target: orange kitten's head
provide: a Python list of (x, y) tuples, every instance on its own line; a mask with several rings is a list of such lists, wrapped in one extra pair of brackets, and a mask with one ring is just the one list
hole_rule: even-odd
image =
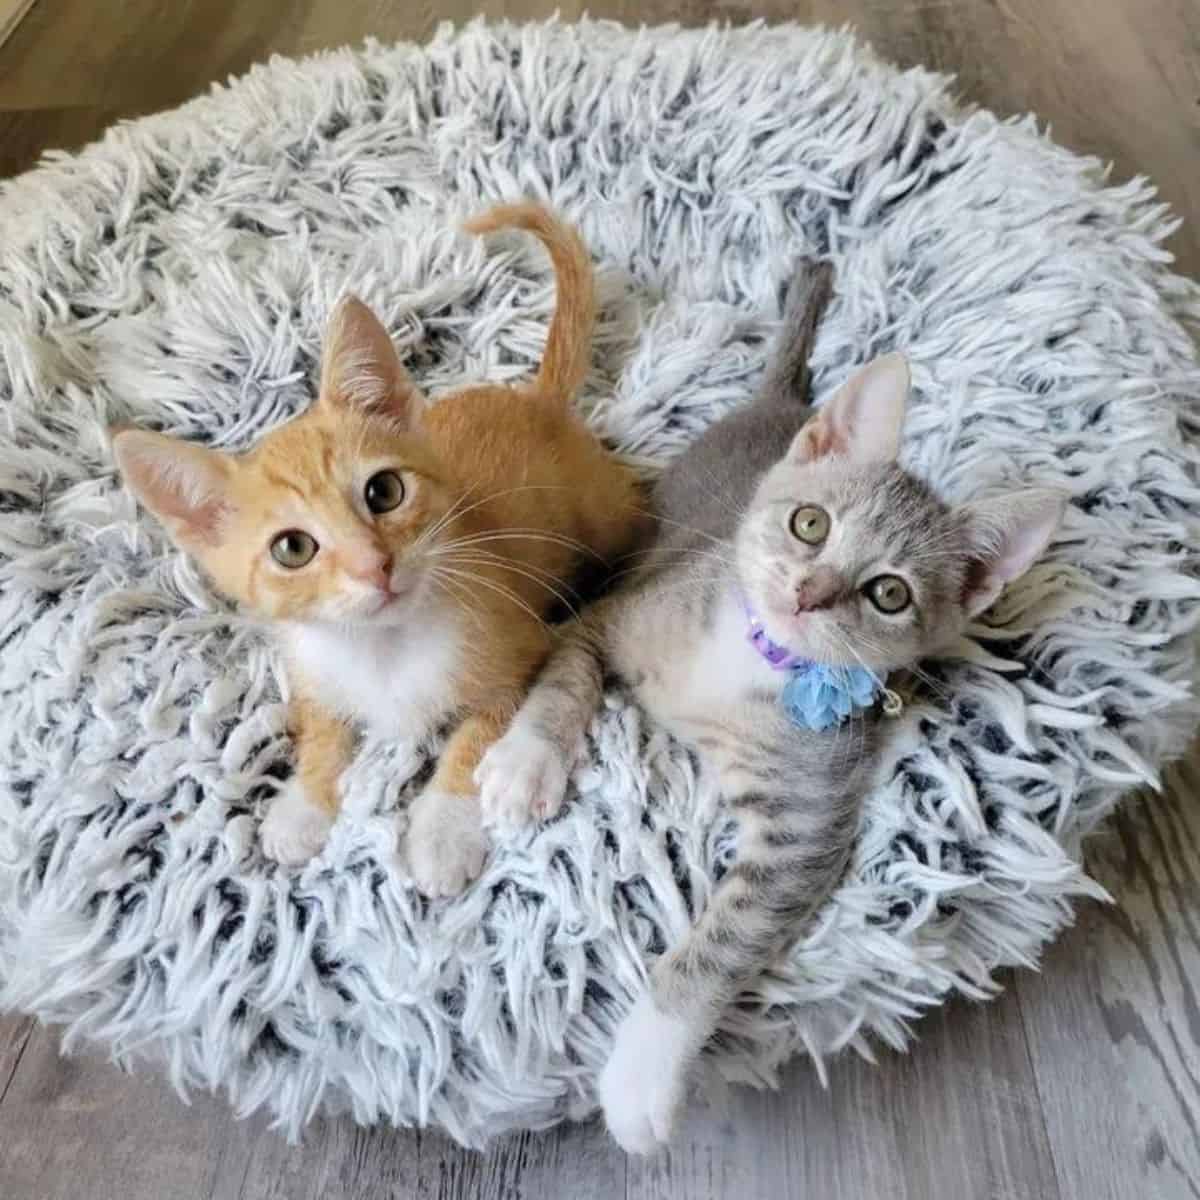
[(235, 457), (156, 433), (125, 428), (114, 435), (114, 450), (123, 478), (179, 545), (196, 558), (222, 591), (259, 616), (276, 619), (398, 624), (417, 610), (433, 589), (427, 552), (445, 525), (458, 494), (421, 432), (422, 397), (404, 370), (385, 329), (359, 300), (347, 299), (335, 313), (326, 347), (319, 400), (308, 412), (266, 436), (250, 453)]

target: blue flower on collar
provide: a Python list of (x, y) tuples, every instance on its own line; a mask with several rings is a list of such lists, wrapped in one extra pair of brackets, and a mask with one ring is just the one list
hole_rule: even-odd
[(747, 639), (771, 669), (788, 672), (789, 677), (781, 696), (781, 703), (790, 720), (800, 727), (818, 731), (829, 729), (847, 719), (855, 709), (868, 709), (886, 689), (880, 678), (867, 668), (830, 666), (800, 656), (770, 638), (762, 622), (753, 613), (743, 597), (742, 605), (747, 617)]
[(789, 671), (789, 678), (782, 692), (781, 703), (790, 720), (801, 727), (817, 731), (828, 729), (847, 719), (855, 709), (866, 709), (872, 706), (883, 689), (876, 676), (863, 667), (833, 667), (811, 661), (805, 665), (793, 665)]

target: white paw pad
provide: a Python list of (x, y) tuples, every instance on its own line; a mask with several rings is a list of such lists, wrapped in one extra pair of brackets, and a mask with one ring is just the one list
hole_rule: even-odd
[(265, 856), (285, 866), (297, 866), (306, 863), (323, 848), (334, 821), (334, 815), (328, 808), (311, 798), (299, 783), (293, 779), (273, 799), (261, 825), (260, 836), (261, 845)]
[(477, 797), (427, 791), (416, 798), (411, 807), (407, 846), (408, 867), (415, 884), (422, 893), (432, 898), (458, 895), (479, 875), (489, 847), (481, 823)]
[(488, 750), (476, 771), (484, 823), (490, 827), (505, 830), (518, 829), (535, 820), (546, 820), (556, 815), (562, 805), (568, 781), (568, 764), (557, 747), (546, 738), (515, 726)]
[(649, 993), (640, 998), (619, 1027), (612, 1053), (597, 1082), (599, 1094), (609, 1132), (626, 1153), (649, 1154), (670, 1141), (684, 1106), (690, 1073), (699, 1050), (695, 1033), (684, 1020), (658, 1012)]

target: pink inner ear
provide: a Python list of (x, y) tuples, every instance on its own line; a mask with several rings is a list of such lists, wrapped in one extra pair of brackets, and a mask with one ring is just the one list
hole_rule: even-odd
[(114, 439), (114, 449), (123, 477), (144, 505), (160, 519), (177, 539), (184, 543), (199, 541), (212, 546), (219, 542), (223, 526), (231, 511), (225, 492), (228, 480), (228, 461), (224, 455), (186, 442), (144, 431), (126, 431)]
[(369, 308), (355, 297), (349, 296), (340, 302), (330, 322), (323, 358), (321, 397), (324, 403), (336, 406), (359, 407), (385, 414), (408, 425), (414, 424), (423, 406), (421, 397), (401, 363), (387, 330)]
[(894, 461), (899, 453), (900, 437), (910, 385), (908, 364), (902, 355), (892, 353), (875, 360), (855, 372), (806, 424), (792, 444), (789, 455), (796, 463), (810, 462), (825, 456), (836, 455), (860, 463)]
[(191, 509), (187, 515), (183, 517), (193, 535), (211, 545), (219, 545), (222, 530), (231, 513), (229, 505), (223, 501), (214, 498), (205, 501)]
[(975, 561), (969, 564), (963, 584), (960, 602), (969, 617), (974, 617), (988, 608), (1003, 590), (1004, 581), (997, 578), (994, 571), (990, 565), (980, 561)]
[(963, 605), (972, 617), (987, 608), (998, 596), (1004, 587), (1024, 574), (1043, 552), (1061, 522), (1066, 504), (1066, 497), (1059, 492), (1043, 489), (1029, 489), (1000, 498), (976, 502), (968, 507), (977, 530), (975, 540), (980, 549), (980, 557), (971, 567), (964, 585)]
[(814, 415), (803, 427), (793, 443), (790, 455), (797, 463), (810, 462), (829, 455), (847, 453), (847, 440), (836, 428), (828, 413), (821, 411)]

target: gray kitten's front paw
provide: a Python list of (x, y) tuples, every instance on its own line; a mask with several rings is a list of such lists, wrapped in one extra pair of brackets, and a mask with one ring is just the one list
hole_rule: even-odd
[(487, 840), (481, 823), (478, 799), (471, 795), (456, 795), (427, 789), (414, 800), (411, 807), (407, 846), (408, 868), (418, 889), (431, 898), (455, 896), (461, 893), (480, 873), (488, 850)]
[(486, 752), (474, 775), (479, 789), (484, 825), (503, 830), (517, 829), (535, 820), (547, 820), (557, 814), (563, 804), (568, 778), (568, 766), (558, 748), (544, 737), (514, 726)]

